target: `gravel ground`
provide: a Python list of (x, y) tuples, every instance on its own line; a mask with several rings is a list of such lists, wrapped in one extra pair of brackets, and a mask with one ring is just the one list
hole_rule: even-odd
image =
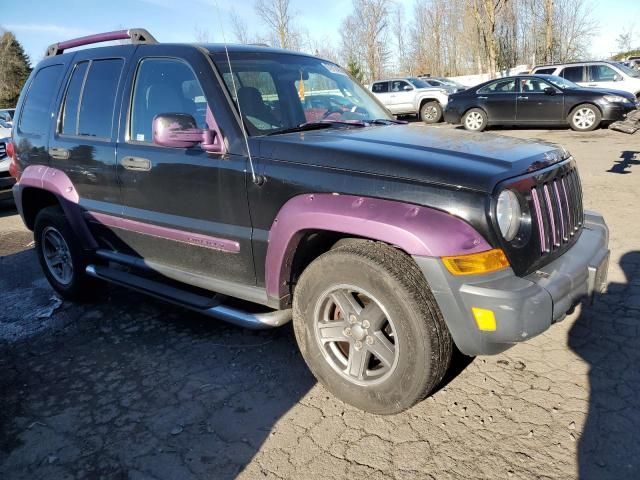
[(640, 185), (640, 138), (604, 130), (581, 134), (565, 130), (500, 130), (495, 133), (558, 142), (569, 148), (579, 162), (587, 207), (604, 213), (611, 229), (611, 264), (609, 293), (593, 306), (585, 306), (542, 335), (495, 357), (457, 358), (455, 369), (438, 393), (401, 415), (381, 417), (363, 413), (333, 398), (311, 376), (298, 353), (290, 326), (267, 332), (249, 332), (107, 285), (96, 304), (59, 303), (40, 272), (30, 238), (11, 206), (0, 206), (0, 425), (0, 479), (112, 478), (117, 479), (262, 478), (337, 479), (560, 478), (607, 479), (640, 478), (640, 244), (640, 223), (636, 223), (635, 205)]

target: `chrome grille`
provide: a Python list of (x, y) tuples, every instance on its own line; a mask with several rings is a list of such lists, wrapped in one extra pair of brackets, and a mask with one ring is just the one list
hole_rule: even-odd
[(4, 142), (0, 142), (0, 159), (4, 159), (7, 155), (6, 150), (6, 145)]
[(581, 183), (577, 171), (572, 169), (562, 176), (558, 176), (545, 183), (537, 185), (531, 189), (531, 200), (534, 217), (535, 229), (539, 237), (541, 254), (545, 254), (561, 248), (564, 244), (569, 243), (581, 228), (584, 220)]

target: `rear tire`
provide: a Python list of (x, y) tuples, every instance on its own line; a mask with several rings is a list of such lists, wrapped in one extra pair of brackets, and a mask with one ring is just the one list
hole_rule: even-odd
[(35, 220), (34, 231), (35, 248), (40, 264), (47, 279), (55, 291), (63, 298), (69, 300), (86, 300), (92, 297), (96, 290), (97, 280), (85, 274), (85, 268), (89, 262), (77, 238), (63, 212), (59, 206), (51, 206), (43, 209), (38, 213)]
[(580, 104), (571, 111), (568, 118), (570, 127), (575, 131), (581, 131), (583, 132), (596, 130), (600, 124), (602, 119), (602, 115), (600, 111), (596, 106), (589, 104)]
[(448, 369), (452, 353), (452, 340), (443, 318), (424, 276), (415, 263), (408, 255), (386, 244), (361, 240), (342, 244), (314, 260), (302, 273), (294, 293), (293, 306), (293, 320), (295, 335), (304, 360), (318, 380), (338, 398), (363, 410), (378, 414), (395, 414), (409, 408), (427, 396), (440, 382)]
[(462, 119), (462, 123), (465, 129), (469, 131), (473, 131), (480, 132), (484, 130), (487, 126), (488, 122), (488, 118), (486, 112), (479, 108), (473, 108), (465, 113)]
[(420, 118), (424, 123), (429, 124), (439, 123), (442, 119), (443, 113), (441, 105), (438, 101), (427, 101), (421, 106), (420, 111)]

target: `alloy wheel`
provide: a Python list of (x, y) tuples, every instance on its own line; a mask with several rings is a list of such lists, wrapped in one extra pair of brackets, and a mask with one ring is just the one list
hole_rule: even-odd
[(360, 385), (369, 385), (382, 382), (391, 375), (397, 365), (399, 349), (395, 325), (381, 303), (372, 295), (357, 287), (346, 285), (341, 285), (332, 288), (321, 295), (317, 301), (314, 313), (314, 331), (316, 340), (324, 357), (332, 368), (344, 378), (353, 383)]
[(589, 108), (581, 108), (574, 113), (573, 120), (574, 124), (580, 129), (587, 129), (593, 126), (595, 122), (596, 118), (595, 112)]
[(465, 126), (470, 130), (476, 130), (480, 129), (483, 123), (483, 119), (482, 115), (478, 112), (470, 112), (465, 119)]
[(43, 254), (45, 262), (49, 271), (56, 281), (63, 285), (69, 285), (73, 277), (73, 264), (69, 247), (61, 233), (54, 226), (48, 226), (43, 230), (41, 235)]

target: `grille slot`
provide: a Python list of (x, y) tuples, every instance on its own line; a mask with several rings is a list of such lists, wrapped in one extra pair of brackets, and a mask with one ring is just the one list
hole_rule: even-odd
[(2, 142), (0, 142), (0, 159), (2, 159), (6, 157), (7, 155), (6, 148), (6, 144)]
[(580, 180), (576, 170), (572, 169), (563, 176), (557, 177), (543, 184), (539, 184), (531, 189), (531, 201), (534, 214), (533, 220), (539, 237), (540, 248), (542, 256), (560, 248), (565, 244), (570, 242), (583, 225), (584, 218)]

